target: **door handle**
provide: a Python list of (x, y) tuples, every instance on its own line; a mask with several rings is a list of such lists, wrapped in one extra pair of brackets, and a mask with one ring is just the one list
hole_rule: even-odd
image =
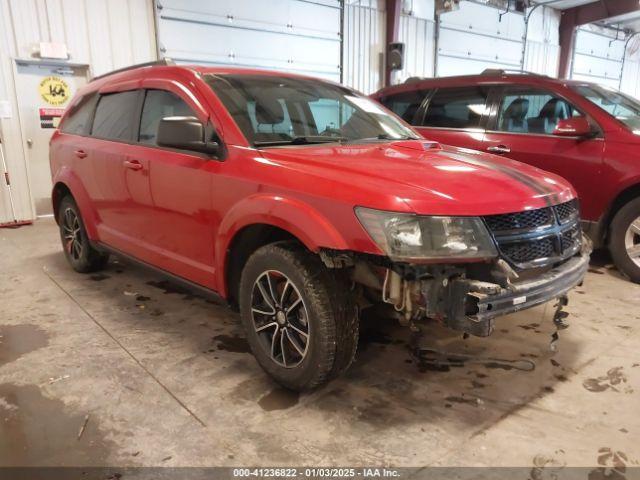
[(499, 145), (497, 146), (491, 146), (487, 148), (487, 151), (493, 153), (503, 154), (510, 153), (511, 149), (503, 145)]
[(73, 153), (79, 158), (86, 158), (88, 155), (85, 151), (81, 150), (77, 150)]
[(127, 168), (134, 170), (139, 170), (143, 169), (143, 165), (137, 160), (125, 160), (122, 164)]

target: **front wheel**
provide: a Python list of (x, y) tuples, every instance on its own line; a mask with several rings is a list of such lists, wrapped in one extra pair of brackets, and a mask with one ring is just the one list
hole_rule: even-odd
[(631, 279), (634, 283), (640, 283), (640, 197), (628, 203), (617, 212), (611, 224), (611, 232), (609, 246), (612, 257), (618, 269)]
[(294, 390), (308, 390), (316, 387), (336, 376), (348, 367), (354, 358), (358, 339), (358, 318), (355, 303), (346, 281), (337, 274), (327, 269), (316, 255), (295, 244), (280, 243), (265, 246), (257, 250), (249, 259), (243, 270), (240, 285), (240, 307), (241, 319), (252, 351), (261, 367), (279, 383), (285, 387)]

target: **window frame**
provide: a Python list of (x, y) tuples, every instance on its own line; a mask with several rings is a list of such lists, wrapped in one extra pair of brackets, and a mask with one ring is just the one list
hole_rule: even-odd
[[(226, 157), (227, 151), (220, 136), (210, 120), (203, 124), (205, 129), (205, 135), (212, 136), (215, 134), (219, 147), (219, 154), (215, 156), (202, 152), (185, 149), (181, 149), (140, 142), (139, 137), (143, 111), (148, 91), (153, 90), (164, 91), (177, 96), (181, 100), (193, 111), (192, 106), (187, 102), (185, 98), (170, 89), (161, 87), (143, 87), (139, 89), (140, 93), (135, 117), (134, 118), (135, 122), (132, 141), (127, 143), (141, 147), (167, 151), (193, 156), (205, 160), (225, 161)], [(203, 121), (198, 117), (197, 112), (193, 112), (198, 121)]]
[[(426, 97), (421, 106), (415, 119), (418, 123), (412, 126), (419, 128), (442, 130), (465, 132), (471, 132), (486, 131), (490, 114), (487, 114), (487, 110), (491, 111), (492, 105), (492, 85), (480, 84), (444, 87), (436, 87), (431, 90), (430, 94)], [(429, 107), (434, 97), (441, 91), (457, 89), (476, 89), (479, 88), (487, 88), (487, 97), (485, 105), (485, 111), (481, 116), (478, 127), (465, 127), (461, 128), (453, 127), (444, 127), (425, 125), (424, 122)]]
[[(603, 130), (596, 120), (582, 109), (576, 106), (576, 104), (561, 93), (545, 86), (534, 85), (530, 84), (505, 84), (503, 85), (494, 85), (490, 94), (490, 98), (492, 102), (489, 112), (489, 116), (486, 128), (484, 133), (514, 135), (521, 135), (570, 140), (591, 140), (604, 139)], [(532, 92), (559, 98), (584, 116), (592, 126), (597, 133), (592, 137), (586, 139), (578, 136), (566, 136), (543, 133), (517, 132), (511, 132), (498, 129), (498, 118), (500, 109), (505, 96), (511, 94), (517, 94), (517, 92)]]

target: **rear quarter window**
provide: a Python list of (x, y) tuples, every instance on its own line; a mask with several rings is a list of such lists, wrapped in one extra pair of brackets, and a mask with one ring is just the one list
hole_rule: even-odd
[(429, 93), (428, 91), (411, 91), (386, 96), (381, 99), (381, 103), (387, 108), (399, 116), (409, 124), (415, 124), (414, 119), (424, 99)]
[(61, 132), (68, 134), (85, 135), (89, 133), (94, 110), (99, 96), (95, 93), (91, 93), (84, 96), (73, 104), (60, 127)]

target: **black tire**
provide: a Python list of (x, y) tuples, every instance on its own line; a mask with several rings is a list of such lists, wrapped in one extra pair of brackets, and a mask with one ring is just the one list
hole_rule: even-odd
[[(637, 263), (631, 258), (627, 250), (626, 239), (627, 235), (632, 223), (640, 218), (640, 198), (636, 198), (625, 205), (617, 212), (611, 224), (610, 233), (609, 248), (616, 267), (633, 282), (640, 283), (640, 257), (636, 257)], [(640, 233), (635, 235), (635, 239), (636, 245), (640, 245)]]
[[(239, 291), (239, 300), (241, 319), (252, 351), (261, 367), (278, 383), (288, 389), (300, 391), (313, 389), (336, 377), (346, 369), (354, 359), (358, 340), (358, 315), (354, 297), (345, 278), (338, 272), (327, 269), (317, 256), (295, 243), (277, 243), (262, 247), (252, 254), (242, 272)], [(257, 282), (262, 282), (264, 290), (273, 283), (276, 302), (280, 296), (282, 309), (278, 306), (269, 308)], [(260, 332), (255, 330), (270, 323), (276, 325)], [(278, 332), (281, 343), (279, 347), (273, 341)], [(272, 356), (274, 345), (281, 354)], [(284, 312), (284, 319), (271, 312)], [(305, 330), (308, 335), (305, 339), (300, 329)], [(282, 290), (289, 291), (289, 295), (282, 295)], [(293, 349), (295, 342), (301, 349)], [(289, 310), (292, 303), (298, 306)], [(254, 312), (264, 310), (267, 314)]]
[(78, 272), (83, 273), (95, 272), (104, 268), (108, 260), (108, 254), (100, 252), (94, 248), (89, 241), (80, 212), (74, 200), (71, 196), (67, 195), (60, 202), (58, 213), (58, 222), (63, 250), (68, 261), (72, 268)]

